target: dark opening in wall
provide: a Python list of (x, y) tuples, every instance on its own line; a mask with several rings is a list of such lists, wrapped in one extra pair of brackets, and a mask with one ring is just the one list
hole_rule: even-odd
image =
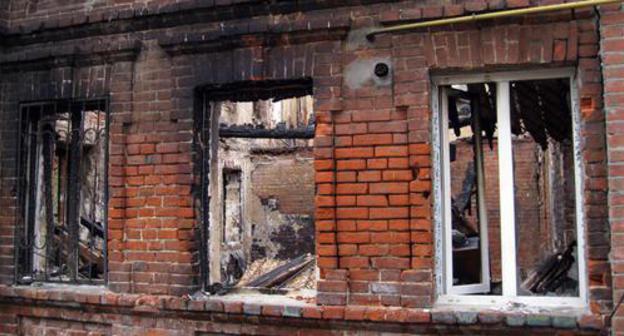
[(201, 252), (200, 259), (204, 284), (208, 291), (222, 293), (249, 287), (279, 292), (283, 289), (314, 289), (316, 280), (314, 232), (314, 173), (313, 142), (315, 123), (313, 110), (312, 83), (310, 79), (289, 81), (248, 82), (200, 88), (201, 105), (197, 115), (196, 141), (201, 177), (197, 194), (202, 216)]
[(100, 283), (104, 281), (106, 272), (107, 164), (107, 132), (108, 120), (106, 100), (66, 100), (26, 103), (21, 104), (18, 150), (18, 210), (16, 230), (17, 252), (17, 282), (30, 283), (35, 281), (83, 283)]

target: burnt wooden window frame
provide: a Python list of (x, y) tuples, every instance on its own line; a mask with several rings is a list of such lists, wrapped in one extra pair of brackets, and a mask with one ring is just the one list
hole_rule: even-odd
[[(14, 235), (15, 243), (15, 262), (14, 275), (15, 283), (21, 285), (29, 285), (35, 283), (55, 283), (71, 285), (105, 285), (108, 281), (108, 253), (107, 249), (108, 237), (108, 225), (109, 175), (109, 149), (110, 115), (109, 111), (110, 101), (109, 95), (90, 98), (51, 99), (23, 101), (18, 104), (18, 120), (16, 148), (16, 181), (14, 190), (17, 204), (14, 215), (16, 222)], [(49, 279), (47, 265), (43, 279), (33, 277), (33, 252), (34, 227), (30, 221), (28, 213), (32, 216), (33, 209), (26, 208), (26, 198), (31, 198), (35, 187), (27, 181), (26, 174), (30, 174), (30, 182), (34, 176), (29, 167), (32, 159), (40, 157), (37, 153), (24, 153), (24, 150), (36, 151), (38, 146), (27, 145), (23, 138), (23, 134), (34, 120), (30, 114), (29, 109), (38, 107), (42, 112), (46, 106), (52, 106), (55, 114), (59, 114), (59, 106), (65, 106), (71, 120), (80, 114), (80, 125), (82, 125), (84, 113), (90, 109), (96, 110), (104, 114), (104, 142), (103, 146), (104, 156), (104, 171), (97, 175), (103, 174), (103, 216), (101, 225), (102, 231), (102, 279), (95, 279), (89, 276), (84, 279), (78, 278), (79, 234), (78, 217), (72, 224), (68, 223), (69, 229), (71, 251), (67, 258), (75, 259), (71, 262), (77, 268), (69, 271), (71, 278), (66, 280)], [(78, 175), (71, 179), (69, 170), (75, 171), (81, 169), (78, 160), (69, 160), (67, 172), (62, 172), (67, 180), (67, 198), (73, 198), (73, 202), (68, 199), (65, 203), (66, 208), (64, 216), (72, 214), (79, 215), (80, 189), (69, 180), (76, 182)], [(73, 137), (69, 147), (74, 152), (77, 146), (83, 143), (82, 138), (75, 142)], [(36, 139), (37, 135), (30, 134), (31, 139)], [(84, 130), (80, 129), (80, 135), (84, 136)], [(23, 259), (28, 262), (22, 264)], [(95, 226), (91, 224), (91, 230)]]
[(210, 107), (212, 102), (226, 101), (241, 102), (273, 99), (277, 101), (290, 98), (313, 95), (313, 79), (309, 77), (304, 78), (281, 80), (257, 80), (227, 83), (223, 84), (212, 84), (196, 87), (194, 94), (194, 159), (194, 173), (198, 177), (195, 181), (193, 191), (199, 226), (198, 235), (199, 243), (199, 266), (201, 287), (203, 291), (213, 294), (226, 294), (231, 288), (225, 287), (219, 283), (210, 283), (210, 253), (209, 249), (210, 231), (210, 197), (209, 192), (211, 165), (211, 145), (212, 133), (217, 132), (219, 137), (240, 138), (295, 139), (314, 139), (315, 125), (293, 129), (270, 129), (258, 128), (254, 130), (244, 127), (235, 126), (222, 128), (211, 119), (212, 112)]

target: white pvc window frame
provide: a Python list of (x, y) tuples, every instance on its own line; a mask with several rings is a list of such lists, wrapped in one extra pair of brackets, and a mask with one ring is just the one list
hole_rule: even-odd
[[(576, 73), (574, 68), (563, 68), (489, 73), (469, 75), (449, 76), (436, 76), (432, 78), (433, 89), (432, 104), (434, 113), (433, 122), (433, 142), (438, 146), (434, 153), (434, 166), (438, 170), (434, 173), (436, 201), (435, 207), (437, 236), (436, 243), (436, 252), (439, 257), (436, 262), (438, 273), (436, 279), (438, 295), (436, 305), (458, 304), (481, 305), (507, 305), (516, 303), (529, 306), (546, 307), (565, 307), (588, 308), (587, 283), (583, 183), (583, 166), (580, 141), (580, 113), (578, 105), (578, 94), (576, 86)], [(577, 248), (577, 259), (579, 270), (579, 297), (517, 296), (516, 228), (515, 221), (513, 156), (511, 139), (510, 114), (510, 81), (556, 79), (568, 78), (570, 82), (570, 92), (573, 136)], [(452, 282), (452, 257), (450, 191), (450, 164), (448, 144), (448, 101), (445, 87), (458, 84), (485, 83), (496, 83), (496, 103), (498, 126), (498, 143), (499, 169), (501, 253), (502, 279), (503, 284), (502, 295), (483, 295), (467, 294), (487, 291), (489, 287), (489, 255), (487, 239), (487, 229), (480, 228), (481, 235), (485, 237), (481, 243), (482, 282), (477, 284), (454, 286)]]

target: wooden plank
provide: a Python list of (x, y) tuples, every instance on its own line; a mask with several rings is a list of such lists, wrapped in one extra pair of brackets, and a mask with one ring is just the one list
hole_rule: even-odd
[(285, 264), (275, 268), (253, 280), (248, 285), (248, 287), (263, 287), (268, 288), (278, 286), (283, 283), (296, 273), (306, 266), (314, 260), (312, 256), (308, 254), (293, 259)]

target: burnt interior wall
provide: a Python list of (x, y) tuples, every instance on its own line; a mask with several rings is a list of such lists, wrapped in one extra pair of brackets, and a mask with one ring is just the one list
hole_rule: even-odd
[[(248, 269), (253, 269), (255, 276), (271, 270), (278, 263), (282, 263), (306, 254), (314, 255), (314, 194), (313, 141), (306, 139), (272, 139), (248, 137), (226, 137), (213, 135), (210, 182), (210, 236), (209, 251), (211, 270), (210, 281), (235, 285)], [(314, 122), (311, 96), (276, 101), (260, 100), (249, 102), (236, 102), (226, 101), (211, 103), (212, 116), (221, 129), (235, 126), (250, 130), (306, 128)], [(253, 280), (246, 276), (245, 280)]]
[(261, 209), (257, 209), (268, 226), (262, 224), (262, 219), (252, 230), (253, 238), (251, 256), (252, 261), (263, 258), (291, 259), (300, 255), (314, 252), (314, 207), (314, 177), (311, 152), (308, 148), (298, 155), (286, 155), (258, 157), (252, 158), (256, 165), (252, 175), (252, 188), (254, 196), (260, 201)]

